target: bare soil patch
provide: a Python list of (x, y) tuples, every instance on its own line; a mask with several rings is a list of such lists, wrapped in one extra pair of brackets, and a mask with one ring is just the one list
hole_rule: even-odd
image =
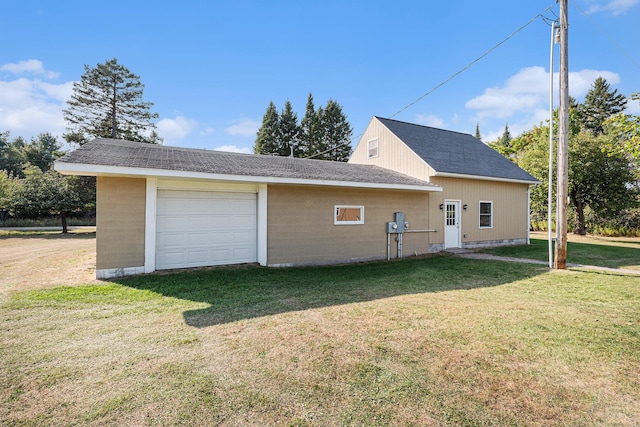
[(65, 235), (58, 233), (51, 233), (32, 235), (12, 235), (0, 236), (0, 301), (4, 301), (9, 294), (18, 291), (51, 287), (62, 285), (75, 285), (86, 284), (95, 282), (95, 233), (79, 232)]

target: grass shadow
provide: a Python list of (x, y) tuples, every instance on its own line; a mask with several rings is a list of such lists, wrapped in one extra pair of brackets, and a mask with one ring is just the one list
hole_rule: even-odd
[(528, 278), (546, 272), (546, 267), (499, 262), (462, 259), (449, 255), (437, 255), (424, 258), (416, 258), (390, 262), (374, 262), (348, 265), (281, 269), (252, 266), (227, 267), (136, 276), (114, 280), (115, 282), (131, 288), (149, 290), (169, 297), (198, 302), (207, 303), (207, 308), (185, 311), (183, 315), (187, 324), (197, 328), (289, 312), (369, 301), (409, 294), (463, 290), (501, 285)]

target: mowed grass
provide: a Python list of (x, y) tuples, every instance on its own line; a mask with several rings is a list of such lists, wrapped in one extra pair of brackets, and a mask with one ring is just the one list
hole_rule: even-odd
[(577, 271), (549, 272), (542, 266), (465, 259), (442, 255), (420, 259), (317, 268), (278, 269), (239, 267), (141, 276), (88, 286), (59, 288), (15, 293), (1, 309), (0, 426), (91, 425), (361, 426), (490, 425), (544, 426), (637, 425), (640, 418), (640, 277)]
[[(591, 236), (587, 237), (569, 234), (567, 246), (567, 263), (625, 269), (640, 270), (640, 238), (607, 238)], [(482, 252), (503, 256), (544, 260), (548, 260), (548, 242), (546, 234), (536, 233), (531, 236), (531, 244), (512, 247), (501, 247), (484, 250)]]

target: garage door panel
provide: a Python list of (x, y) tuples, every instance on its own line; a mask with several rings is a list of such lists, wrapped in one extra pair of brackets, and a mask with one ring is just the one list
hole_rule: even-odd
[(225, 193), (198, 191), (159, 190), (157, 204), (156, 269), (163, 269), (253, 262), (257, 262), (257, 238), (256, 197), (255, 193)]

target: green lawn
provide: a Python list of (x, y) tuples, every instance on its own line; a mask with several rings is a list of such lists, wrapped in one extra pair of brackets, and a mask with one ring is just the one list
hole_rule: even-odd
[(239, 267), (142, 276), (79, 287), (64, 287), (15, 293), (1, 309), (0, 426), (113, 425), (280, 425), (284, 426), (393, 425), (499, 425), (538, 426), (637, 425), (640, 415), (640, 277), (577, 271), (550, 272), (543, 266), (463, 259), (445, 254), (422, 259), (317, 268), (278, 269)]
[[(640, 238), (604, 238), (570, 235), (567, 247), (567, 263), (590, 265), (605, 267), (631, 269), (640, 270)], [(530, 245), (511, 247), (502, 247), (484, 250), (482, 252), (503, 256), (507, 256), (540, 260), (548, 260), (548, 240), (540, 234), (532, 236)]]

